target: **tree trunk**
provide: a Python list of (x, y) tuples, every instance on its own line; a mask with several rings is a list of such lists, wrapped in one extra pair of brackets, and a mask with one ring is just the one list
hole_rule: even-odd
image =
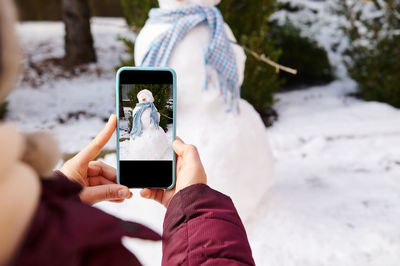
[(93, 44), (93, 40), (90, 28), (90, 13), (88, 0), (62, 0), (62, 16), (65, 26), (65, 62), (67, 66), (72, 66), (92, 62), (96, 62), (96, 56)]
[(119, 91), (119, 117), (120, 119), (125, 117), (123, 106), (123, 102), (122, 98), (123, 100), (122, 93), (122, 86), (120, 86)]

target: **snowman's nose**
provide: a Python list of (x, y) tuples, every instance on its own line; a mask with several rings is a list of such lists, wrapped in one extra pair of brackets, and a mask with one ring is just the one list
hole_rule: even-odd
[(146, 98), (143, 98), (142, 100), (143, 102), (146, 101)]

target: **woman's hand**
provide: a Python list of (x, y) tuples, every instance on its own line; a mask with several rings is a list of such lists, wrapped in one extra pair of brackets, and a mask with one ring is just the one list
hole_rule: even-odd
[(192, 145), (185, 144), (179, 137), (173, 142), (173, 147), (177, 155), (176, 176), (176, 185), (173, 189), (169, 190), (155, 189), (143, 189), (140, 193), (142, 197), (155, 200), (160, 203), (167, 207), (173, 196), (182, 189), (190, 186), (196, 184), (207, 184), (207, 178), (196, 147)]
[(100, 161), (93, 161), (111, 137), (116, 127), (116, 115), (111, 115), (105, 127), (84, 149), (63, 165), (60, 171), (70, 179), (82, 185), (83, 189), (80, 195), (82, 201), (89, 204), (93, 204), (101, 201), (108, 200), (115, 202), (121, 202), (125, 199), (131, 198), (132, 194), (127, 187), (117, 184), (116, 175), (116, 169)]

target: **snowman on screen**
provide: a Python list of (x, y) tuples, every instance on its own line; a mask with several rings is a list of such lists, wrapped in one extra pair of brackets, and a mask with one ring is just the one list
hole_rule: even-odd
[(172, 160), (172, 152), (165, 132), (159, 125), (160, 115), (154, 104), (154, 99), (151, 91), (144, 89), (137, 94), (138, 102), (132, 112), (133, 117), (132, 122), (132, 129), (130, 133), (129, 154), (129, 158), (132, 160), (161, 160), (165, 159)]
[(208, 183), (213, 187), (229, 195), (233, 200), (243, 218), (249, 217), (256, 206), (260, 203), (273, 182), (273, 159), (265, 126), (252, 105), (240, 98), (240, 88), (244, 78), (246, 55), (241, 47), (233, 44), (236, 40), (229, 26), (225, 23), (219, 10), (215, 7), (221, 0), (159, 0), (159, 7), (150, 11), (148, 20), (137, 37), (135, 43), (135, 61), (137, 65), (148, 66), (169, 66), (177, 72), (177, 135), (187, 142), (197, 146), (208, 176)]

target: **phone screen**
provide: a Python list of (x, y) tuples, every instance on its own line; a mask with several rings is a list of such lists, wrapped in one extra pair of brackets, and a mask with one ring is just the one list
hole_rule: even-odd
[(175, 155), (171, 144), (175, 138), (175, 86), (175, 76), (172, 70), (161, 68), (153, 68), (149, 70), (124, 66), (117, 74), (117, 106), (118, 128), (117, 152), (118, 158), (118, 180), (120, 184), (133, 188), (170, 188), (174, 185), (175, 175)]

